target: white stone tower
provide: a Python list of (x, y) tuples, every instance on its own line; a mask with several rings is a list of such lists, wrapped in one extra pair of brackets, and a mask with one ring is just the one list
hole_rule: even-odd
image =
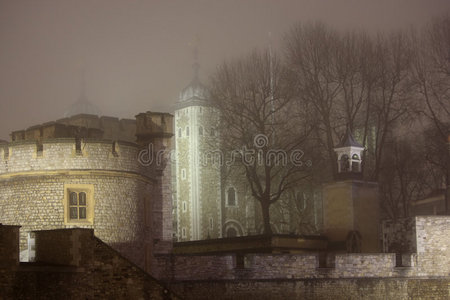
[(198, 76), (199, 64), (194, 62), (194, 78), (188, 86), (183, 89), (176, 105), (175, 116), (176, 179), (177, 201), (177, 241), (201, 240), (211, 238), (218, 238), (222, 236), (220, 170), (218, 136), (217, 126), (218, 114), (211, 105), (206, 87), (200, 83)]

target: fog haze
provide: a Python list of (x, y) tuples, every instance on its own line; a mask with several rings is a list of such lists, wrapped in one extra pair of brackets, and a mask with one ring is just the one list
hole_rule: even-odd
[(272, 41), (275, 47), (279, 46), (283, 35), (296, 22), (321, 21), (339, 30), (350, 30), (386, 31), (422, 25), (433, 17), (450, 11), (450, 0), (398, 0), (382, 1), (356, 0), (320, 1), (254, 0), (226, 1), (188, 0), (164, 1), (108, 0), (76, 1), (46, 0), (22, 1), (0, 0), (0, 139), (8, 140), (11, 131), (62, 118), (71, 104), (77, 100), (81, 92), (81, 73), (85, 72), (87, 98), (101, 109), (103, 115), (132, 118), (138, 113), (150, 110), (172, 112), (180, 90), (189, 83), (192, 76), (193, 52), (194, 44), (198, 43), (198, 48), (201, 80), (207, 83), (208, 77), (223, 60), (245, 54), (256, 47), (265, 47), (269, 44), (268, 32), (272, 32)]

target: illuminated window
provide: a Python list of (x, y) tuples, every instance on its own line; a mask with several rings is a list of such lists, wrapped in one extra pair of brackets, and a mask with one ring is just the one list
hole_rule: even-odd
[(65, 185), (65, 215), (64, 219), (65, 223), (69, 224), (78, 223), (87, 224), (85, 223), (91, 224), (93, 223), (94, 207), (93, 190), (94, 191), (93, 185), (72, 184), (74, 185)]
[(232, 187), (230, 187), (227, 192), (227, 206), (236, 206), (236, 192), (234, 188)]

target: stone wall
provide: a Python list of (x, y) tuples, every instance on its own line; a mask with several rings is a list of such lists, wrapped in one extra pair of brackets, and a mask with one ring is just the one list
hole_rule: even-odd
[[(319, 254), (237, 254), (204, 256), (186, 255), (160, 256), (155, 264), (161, 269), (165, 279), (169, 279), (185, 281), (192, 280), (238, 280), (243, 279), (250, 280), (273, 280), (325, 278), (407, 278), (415, 276), (423, 278), (433, 278), (437, 276), (450, 277), (450, 217), (428, 216), (430, 217), (417, 217), (405, 223), (410, 225), (408, 232), (412, 232), (412, 227), (417, 234), (414, 242), (417, 246), (417, 253), (382, 253), (353, 253), (349, 254), (341, 253), (328, 253), (326, 268), (319, 264)], [(391, 224), (391, 228), (398, 228), (404, 231), (404, 225), (395, 225)], [(392, 236), (386, 235), (389, 240), (394, 236), (399, 237), (398, 233), (391, 231)]]
[(63, 139), (44, 140), (42, 153), (37, 154), (37, 147), (35, 142), (31, 141), (14, 142), (0, 145), (0, 174), (19, 172), (59, 170), (65, 169), (69, 170), (80, 169), (115, 170), (145, 174), (150, 175), (151, 168), (146, 167), (138, 163), (137, 158), (138, 158), (139, 148), (136, 144), (121, 142), (116, 143), (115, 148), (116, 155), (113, 154), (113, 145), (112, 141), (101, 140), (103, 141), (85, 140), (81, 140), (81, 153), (76, 153), (76, 142), (74, 138), (67, 138)]
[[(413, 222), (417, 236), (417, 253), (409, 256), (411, 267), (396, 267), (396, 257), (394, 253), (366, 254), (336, 254), (329, 257), (332, 267), (324, 268), (319, 267), (319, 256), (314, 254), (261, 254), (198, 256), (188, 255), (159, 255), (153, 263), (151, 271), (166, 282), (168, 288), (188, 299), (384, 299), (448, 299), (450, 295), (450, 265), (448, 259), (450, 217), (416, 217)], [(113, 297), (148, 298), (153, 281), (135, 266), (131, 265), (113, 250), (98, 239), (92, 236), (92, 231), (83, 229), (44, 231), (36, 232), (36, 259), (38, 266), (47, 265), (54, 267), (44, 269), (34, 268), (33, 264), (21, 265), (18, 272), (13, 275), (6, 268), (0, 269), (0, 294), (18, 296), (24, 299), (51, 297)], [(156, 288), (156, 298), (164, 296), (164, 289)], [(81, 289), (73, 289), (67, 284), (78, 285)], [(45, 240), (46, 247), (39, 246)]]
[(418, 276), (450, 276), (450, 216), (419, 216), (415, 218), (415, 224), (417, 252), (417, 256)]
[(54, 122), (48, 122), (43, 124), (30, 127), (25, 130), (19, 130), (11, 133), (11, 137), (12, 141), (29, 140), (38, 140), (55, 137), (67, 137), (76, 135), (86, 137), (91, 137), (95, 136), (103, 139), (125, 141), (132, 142), (136, 142), (136, 120), (132, 119), (119, 119), (115, 117), (111, 117), (105, 116), (99, 117), (95, 115), (85, 114), (80, 114), (67, 118), (60, 119)]
[[(75, 140), (57, 140), (45, 141), (42, 156), (36, 156), (36, 144), (28, 142), (1, 144), (0, 155), (0, 223), (21, 225), (20, 246), (25, 258), (28, 245), (28, 233), (32, 231), (74, 227), (93, 228), (96, 235), (144, 269), (149, 260), (147, 256), (153, 242), (152, 233), (152, 227), (153, 211), (153, 204), (160, 195), (154, 193), (156, 178), (154, 167), (141, 165), (138, 160), (139, 146), (128, 143), (118, 143), (115, 148), (116, 154), (112, 153), (112, 143), (105, 141), (92, 141), (82, 142), (82, 155), (75, 154)], [(68, 191), (70, 187), (89, 188), (92, 195), (87, 204), (92, 210), (91, 221), (75, 223), (68, 221)], [(4, 148), (9, 146), (9, 157), (4, 157)]]
[(9, 226), (0, 224), (0, 267), (13, 267), (19, 265), (19, 242), (18, 244), (19, 236), (19, 230), (20, 226)]
[(295, 280), (291, 279), (277, 280), (238, 280), (216, 281), (189, 281), (173, 283), (169, 286), (179, 294), (184, 295), (186, 299), (266, 299), (270, 300), (277, 299), (311, 299), (336, 300), (340, 299), (351, 300), (374, 299), (413, 299), (446, 300), (450, 297), (449, 279), (438, 279), (393, 278), (347, 279), (309, 279)]
[(93, 231), (84, 229), (40, 231), (35, 232), (37, 244), (36, 252), (36, 263), (23, 263), (17, 268), (9, 268), (0, 267), (0, 299), (179, 299), (179, 297), (169, 290), (161, 283), (124, 258), (117, 252), (97, 238), (93, 236)]

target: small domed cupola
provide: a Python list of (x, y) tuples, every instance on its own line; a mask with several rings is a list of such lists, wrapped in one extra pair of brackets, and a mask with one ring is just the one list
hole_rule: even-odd
[(362, 159), (362, 154), (364, 150), (364, 147), (356, 141), (348, 129), (347, 132), (340, 144), (334, 149), (337, 155), (338, 170), (338, 174), (353, 173), (361, 173), (362, 171), (361, 167)]

